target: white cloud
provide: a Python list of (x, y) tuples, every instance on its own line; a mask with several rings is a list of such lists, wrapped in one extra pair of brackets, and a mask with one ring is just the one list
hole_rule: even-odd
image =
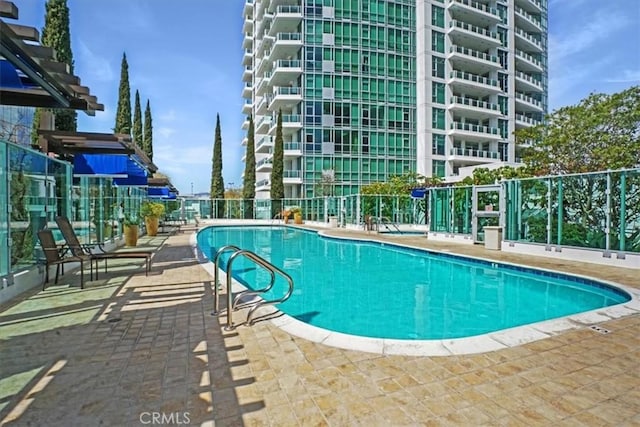
[(622, 71), (619, 75), (611, 77), (605, 78), (604, 81), (608, 83), (636, 83), (640, 82), (640, 70), (635, 70), (627, 69)]
[(78, 41), (79, 49), (77, 56), (77, 68), (81, 68), (82, 74), (86, 80), (105, 82), (110, 82), (115, 80), (115, 74), (110, 61), (105, 58), (94, 53), (82, 40)]
[(167, 127), (160, 127), (155, 129), (154, 130), (154, 134), (162, 137), (166, 139), (169, 139), (175, 133), (175, 129)]

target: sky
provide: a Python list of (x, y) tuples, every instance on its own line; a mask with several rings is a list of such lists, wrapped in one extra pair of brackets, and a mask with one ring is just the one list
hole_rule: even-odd
[[(240, 143), (247, 133), (240, 128), (245, 117), (242, 113), (242, 33), (244, 0), (70, 0), (66, 0), (70, 11), (70, 26), (75, 73), (106, 108), (94, 116), (78, 113), (78, 131), (112, 133), (114, 128), (122, 55), (126, 51), (133, 108), (135, 91), (139, 90), (143, 112), (148, 99), (152, 108), (154, 162), (183, 195), (209, 192), (216, 116), (220, 115), (223, 158), (223, 175), (226, 187), (242, 187), (244, 147)], [(592, 93), (615, 93), (640, 83), (640, 0), (549, 0), (549, 111), (577, 103)], [(46, 0), (13, 0), (19, 10), (18, 23), (43, 29)]]

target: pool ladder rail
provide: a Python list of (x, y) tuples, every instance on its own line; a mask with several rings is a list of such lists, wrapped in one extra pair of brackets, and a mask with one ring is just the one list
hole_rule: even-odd
[[(241, 309), (250, 307), (245, 324), (249, 326), (253, 326), (253, 318), (257, 310), (262, 306), (279, 304), (289, 299), (293, 292), (294, 283), (290, 275), (256, 254), (248, 250), (244, 250), (234, 245), (227, 245), (220, 248), (217, 252), (214, 258), (214, 310), (211, 314), (216, 316), (220, 314), (219, 305), (220, 296), (219, 289), (220, 284), (219, 281), (220, 259), (223, 253), (228, 252), (233, 252), (228, 261), (225, 272), (226, 276), (227, 306), (227, 324), (224, 330), (231, 330), (235, 329), (233, 322), (233, 312)], [(269, 284), (264, 289), (241, 291), (234, 299), (232, 292), (232, 272), (234, 260), (241, 256), (249, 259), (269, 272), (271, 277)], [(264, 300), (260, 298), (255, 301), (241, 303), (241, 298), (248, 295), (259, 296), (269, 291), (273, 288), (277, 275), (282, 276), (288, 283), (288, 289), (283, 297), (273, 300)]]
[(382, 217), (379, 217), (378, 223), (383, 225), (389, 232), (394, 231), (388, 226), (390, 225), (394, 227), (397, 232), (402, 233), (397, 224), (391, 221), (389, 218), (381, 216)]

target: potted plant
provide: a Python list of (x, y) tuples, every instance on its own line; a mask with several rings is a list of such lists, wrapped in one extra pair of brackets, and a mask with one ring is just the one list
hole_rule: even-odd
[(290, 209), (291, 214), (293, 214), (294, 218), (294, 223), (297, 224), (302, 224), (302, 208), (298, 206), (295, 206), (291, 208)]
[(141, 204), (140, 214), (145, 220), (145, 224), (148, 236), (156, 236), (158, 232), (159, 222), (159, 218), (163, 215), (165, 211), (165, 207), (163, 203), (146, 201)]
[(125, 213), (122, 221), (123, 225), (123, 229), (125, 240), (125, 246), (136, 246), (138, 237), (138, 231), (140, 219), (138, 215), (126, 214)]

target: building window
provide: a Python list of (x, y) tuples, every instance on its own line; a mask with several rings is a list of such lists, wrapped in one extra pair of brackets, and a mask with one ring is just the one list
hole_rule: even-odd
[(432, 175), (436, 177), (445, 177), (445, 161), (439, 160), (433, 160), (432, 163)]
[(444, 58), (433, 56), (432, 59), (432, 76), (442, 78), (444, 78), (445, 74), (445, 62)]
[(437, 27), (444, 28), (445, 16), (444, 12), (444, 8), (433, 5), (432, 6), (432, 25)]
[(432, 82), (432, 102), (442, 104), (446, 103), (445, 102), (445, 84), (436, 82)]
[(433, 51), (441, 53), (445, 53), (445, 34), (437, 31), (432, 31), (432, 49)]
[(432, 128), (435, 129), (445, 130), (445, 110), (443, 109), (437, 108), (433, 108), (432, 111)]
[(439, 155), (444, 155), (445, 153), (445, 136), (440, 134), (432, 134), (432, 154)]

